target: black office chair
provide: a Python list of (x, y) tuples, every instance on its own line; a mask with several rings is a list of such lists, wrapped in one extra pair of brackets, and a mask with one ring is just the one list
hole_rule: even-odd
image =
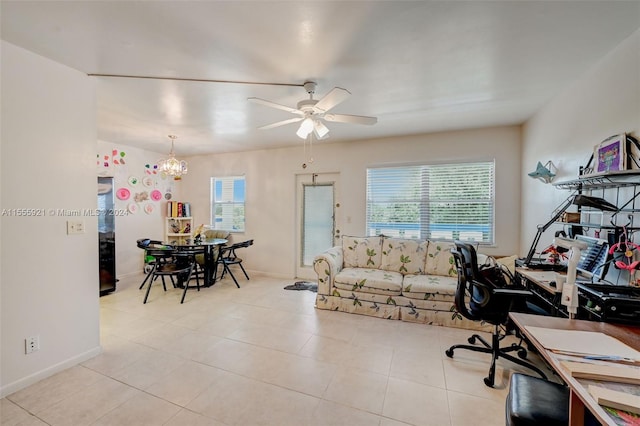
[[(508, 315), (515, 303), (531, 295), (530, 291), (517, 288), (499, 287), (479, 272), (476, 252), (473, 245), (456, 240), (455, 247), (451, 251), (455, 260), (458, 276), (458, 283), (455, 296), (455, 306), (457, 311), (466, 318), (475, 321), (483, 321), (494, 325), (491, 344), (478, 334), (473, 334), (468, 340), (470, 345), (458, 344), (452, 346), (444, 352), (448, 357), (453, 358), (455, 348), (493, 354), (488, 376), (483, 380), (488, 387), (494, 387), (496, 362), (498, 358), (504, 358), (534, 371), (546, 380), (545, 375), (539, 368), (524, 360), (527, 355), (526, 349), (519, 344), (514, 344), (501, 348), (499, 344), (506, 334), (501, 333), (501, 327), (506, 327), (508, 320)], [(508, 352), (517, 352), (520, 359), (513, 356)], [(483, 346), (475, 346), (476, 341), (480, 342)]]
[(248, 281), (249, 277), (242, 264), (242, 258), (238, 257), (236, 253), (237, 249), (250, 247), (253, 243), (253, 239), (227, 246), (221, 248), (220, 255), (217, 261), (223, 266), (223, 270), (221, 274), (221, 279), (224, 277), (225, 273), (229, 273), (238, 288), (240, 287), (236, 278), (233, 274), (229, 266), (238, 264)]

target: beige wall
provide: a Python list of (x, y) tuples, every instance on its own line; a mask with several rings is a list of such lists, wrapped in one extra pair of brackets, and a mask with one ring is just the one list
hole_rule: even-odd
[[(609, 136), (625, 132), (635, 134), (636, 138), (640, 137), (640, 29), (605, 57), (592, 69), (584, 74), (527, 122), (523, 129), (523, 152), (522, 161), (523, 173), (534, 170), (537, 162), (552, 160), (558, 169), (557, 181), (576, 179), (580, 165), (586, 165), (595, 145)], [(520, 251), (525, 254), (533, 240), (538, 224), (547, 222), (552, 217), (552, 212), (570, 193), (525, 177), (522, 181), (523, 206), (522, 215), (521, 246)], [(562, 228), (552, 227), (542, 237), (537, 249), (542, 249), (552, 241), (554, 231)]]
[[(180, 190), (182, 183), (156, 174), (150, 173), (158, 160), (165, 155), (128, 146), (118, 145), (103, 141), (97, 141), (97, 151), (101, 159), (105, 154), (111, 158), (114, 150), (119, 154), (124, 151), (124, 164), (114, 164), (113, 160), (107, 168), (99, 163), (97, 172), (101, 175), (112, 176), (114, 179), (115, 189), (125, 188), (130, 191), (130, 198), (126, 200), (121, 200), (115, 197), (115, 207), (119, 214), (115, 217), (116, 239), (116, 273), (118, 278), (141, 272), (143, 267), (143, 252), (136, 245), (136, 240), (142, 238), (148, 238), (165, 241), (165, 234), (166, 200), (155, 201), (149, 198), (143, 201), (136, 202), (135, 195), (145, 193), (149, 194), (154, 190), (159, 190), (163, 195), (170, 191), (173, 200), (180, 200)], [(148, 177), (152, 186), (145, 186), (142, 180)], [(132, 177), (137, 179), (137, 183), (133, 184), (129, 181)], [(145, 209), (148, 205), (152, 208), (150, 214)], [(129, 209), (133, 205), (138, 209)]]
[[(90, 77), (2, 41), (1, 80), (2, 89), (1, 142), (0, 167), (1, 175), (0, 208), (5, 209), (31, 208), (39, 216), (19, 217), (3, 214), (0, 221), (0, 304), (0, 392), (3, 396), (91, 357), (99, 353), (99, 304), (97, 219), (91, 216), (81, 217), (88, 232), (81, 235), (66, 235), (67, 217), (55, 209), (95, 209), (97, 189), (95, 169), (96, 136), (94, 87)], [(25, 356), (24, 338), (40, 336), (40, 350)]]
[(364, 141), (356, 141), (330, 144), (329, 140), (313, 144), (314, 163), (304, 170), (301, 165), (305, 160), (302, 140), (299, 147), (194, 157), (189, 159), (190, 172), (183, 180), (183, 198), (192, 202), (196, 226), (200, 223), (209, 223), (209, 182), (211, 176), (245, 175), (247, 184), (246, 215), (246, 233), (234, 237), (237, 241), (253, 238), (256, 244), (247, 253), (247, 266), (252, 270), (275, 276), (293, 278), (295, 274), (296, 232), (296, 174), (339, 172), (342, 195), (340, 211), (343, 219), (350, 217), (351, 223), (343, 222), (342, 233), (348, 235), (365, 235), (365, 195), (367, 167), (383, 165), (496, 159), (496, 246), (486, 251), (495, 254), (511, 254), (517, 251), (520, 243), (518, 237), (520, 210), (520, 126), (461, 131)]

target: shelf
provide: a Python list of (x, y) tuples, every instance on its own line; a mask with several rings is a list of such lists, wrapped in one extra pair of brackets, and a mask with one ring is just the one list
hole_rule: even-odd
[[(193, 218), (190, 216), (167, 216), (165, 223), (165, 236), (167, 241), (174, 244), (183, 243), (189, 240), (193, 237)], [(180, 202), (180, 204), (189, 204)]]
[[(581, 227), (594, 229), (609, 230), (614, 230), (620, 228), (612, 225), (605, 225), (597, 223), (581, 223), (561, 222), (556, 222), (557, 224)], [(633, 231), (640, 230), (640, 228), (634, 227), (625, 227), (629, 231)]]
[(600, 189), (640, 186), (640, 170), (624, 170), (626, 171), (610, 172), (606, 174), (592, 175), (585, 175), (573, 180), (557, 182), (553, 183), (554, 186), (560, 189), (593, 189), (602, 188)]

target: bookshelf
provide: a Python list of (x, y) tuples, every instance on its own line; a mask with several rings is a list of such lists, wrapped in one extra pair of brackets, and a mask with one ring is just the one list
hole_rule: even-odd
[(193, 219), (191, 216), (191, 208), (190, 203), (187, 202), (171, 201), (167, 203), (167, 215), (165, 223), (165, 239), (168, 244), (183, 244), (188, 243), (192, 239), (193, 233)]

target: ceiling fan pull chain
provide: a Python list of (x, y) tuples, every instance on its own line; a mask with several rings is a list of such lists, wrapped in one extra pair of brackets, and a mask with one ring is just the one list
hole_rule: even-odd
[[(302, 164), (302, 168), (305, 169), (314, 162), (312, 150), (312, 141), (313, 141), (311, 132), (306, 139), (305, 137), (303, 144), (303, 156), (305, 159), (308, 158), (308, 160)], [(309, 157), (307, 157), (307, 139), (309, 140)]]
[(306, 169), (307, 165), (306, 161), (305, 163), (307, 156), (306, 152), (307, 150), (307, 140), (305, 137), (303, 144), (303, 159), (302, 168), (305, 169)]

